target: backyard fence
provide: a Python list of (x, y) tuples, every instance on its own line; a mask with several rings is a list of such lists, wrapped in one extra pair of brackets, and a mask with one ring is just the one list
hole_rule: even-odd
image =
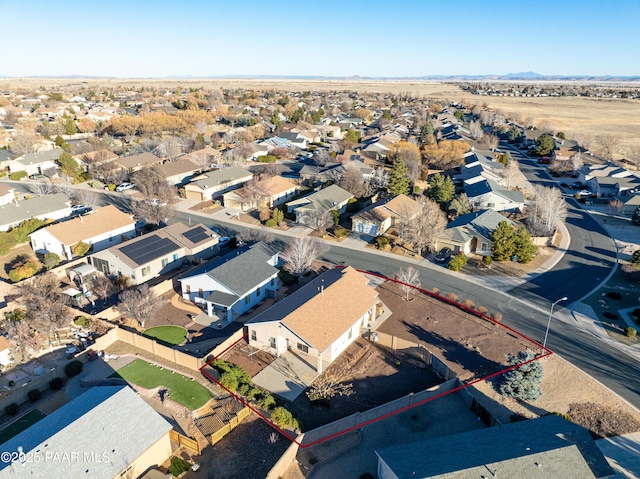
[(242, 421), (244, 419), (251, 414), (251, 410), (247, 407), (245, 407), (238, 411), (236, 415), (232, 416), (226, 424), (215, 432), (210, 435), (209, 438), (211, 445), (214, 445), (230, 432), (238, 426)]
[(170, 440), (175, 443), (179, 446), (183, 446), (190, 451), (193, 455), (200, 455), (201, 451), (199, 443), (195, 440), (183, 435), (172, 429), (170, 432)]

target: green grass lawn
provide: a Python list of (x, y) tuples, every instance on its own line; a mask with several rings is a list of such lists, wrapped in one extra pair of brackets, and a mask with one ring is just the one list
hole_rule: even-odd
[(144, 331), (143, 335), (157, 340), (170, 345), (179, 345), (186, 341), (187, 335), (187, 329), (178, 326), (168, 325), (163, 326), (158, 326), (152, 327)]
[(202, 406), (213, 396), (211, 392), (196, 381), (185, 376), (163, 368), (140, 359), (136, 359), (112, 375), (112, 377), (121, 377), (127, 381), (149, 389), (159, 386), (165, 386), (168, 390), (168, 396), (173, 400), (185, 406), (190, 410), (196, 409)]
[(21, 418), (0, 431), (0, 444), (2, 444), (25, 430), (45, 417), (45, 414), (37, 409), (35, 409), (30, 412)]

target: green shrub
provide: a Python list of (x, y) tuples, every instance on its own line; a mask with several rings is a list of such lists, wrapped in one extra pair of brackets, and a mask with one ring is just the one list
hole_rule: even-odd
[(238, 378), (229, 372), (225, 372), (220, 375), (219, 379), (219, 383), (225, 388), (234, 393), (238, 388), (240, 384)]
[(75, 360), (68, 363), (65, 367), (65, 374), (70, 378), (74, 377), (81, 373), (83, 369), (83, 363), (77, 360)]
[(48, 253), (44, 255), (44, 257), (43, 264), (47, 270), (50, 270), (55, 267), (59, 264), (61, 260), (60, 256), (55, 253)]
[(279, 273), (278, 274), (279, 279), (281, 280), (284, 285), (289, 286), (295, 283), (296, 279), (292, 274), (285, 270), (281, 268)]
[(92, 246), (92, 245), (87, 243), (81, 242), (79, 242), (71, 246), (71, 251), (74, 256), (78, 256), (80, 257), (84, 256), (88, 253)]
[(261, 390), (259, 388), (255, 387), (251, 387), (246, 393), (245, 395), (247, 399), (254, 399), (261, 394)]
[(347, 207), (347, 211), (350, 212), (357, 212), (361, 210), (362, 206), (360, 202), (355, 198), (351, 198), (348, 200)]
[(0, 256), (3, 256), (9, 253), (10, 250), (17, 244), (15, 240), (15, 235), (11, 232), (0, 232)]
[(627, 327), (624, 331), (625, 332), (625, 336), (631, 338), (635, 338), (637, 333), (637, 331), (635, 328), (631, 327)]
[(458, 254), (451, 259), (448, 265), (448, 269), (455, 271), (457, 271), (461, 270), (463, 266), (467, 263), (467, 257), (463, 254)]
[(218, 359), (214, 360), (210, 365), (220, 373), (219, 383), (223, 386), (234, 393), (237, 389), (242, 395), (242, 391), (248, 391), (253, 385), (250, 375), (242, 368), (234, 364)]
[(265, 226), (272, 228), (276, 227), (277, 225), (276, 221), (274, 219), (270, 218), (265, 222)]
[(82, 316), (77, 316), (74, 320), (74, 324), (80, 327), (84, 328), (88, 328), (90, 325), (90, 320), (88, 317)]
[(640, 250), (637, 250), (633, 252), (631, 260), (631, 263), (635, 265), (640, 265)]
[(386, 248), (389, 244), (390, 243), (390, 239), (388, 237), (380, 235), (381, 236), (377, 236), (374, 240), (374, 242), (378, 248), (382, 249)]
[(192, 470), (192, 465), (187, 462), (180, 457), (172, 456), (170, 466), (168, 470), (174, 477), (178, 477), (185, 472)]
[(18, 172), (14, 172), (9, 175), (10, 179), (14, 181), (19, 181), (24, 178), (26, 178), (28, 177), (28, 173), (25, 171), (16, 171)]
[(422, 191), (420, 187), (418, 186), (414, 186), (413, 191), (414, 195), (419, 195), (421, 192)]
[(9, 273), (9, 278), (12, 282), (16, 283), (25, 279), (33, 276), (37, 273), (39, 268), (34, 262), (30, 261), (25, 262), (20, 264), (13, 268)]
[(62, 378), (59, 377), (55, 377), (49, 382), (49, 386), (52, 390), (57, 391), (63, 388), (63, 383)]
[(333, 223), (334, 225), (338, 225), (340, 221), (340, 212), (336, 210), (331, 210), (332, 217)]
[(111, 191), (115, 191), (115, 189), (117, 185), (112, 183), (109, 183), (107, 186), (108, 190)]
[(261, 391), (259, 395), (256, 398), (256, 403), (258, 407), (265, 410), (269, 410), (275, 408), (275, 400), (272, 395), (265, 391)]
[(294, 429), (299, 429), (299, 424), (290, 411), (283, 407), (279, 406), (274, 409), (271, 414), (271, 419), (273, 423), (282, 428), (287, 427)]
[(334, 229), (334, 235), (338, 238), (344, 238), (346, 237), (348, 233), (346, 229), (340, 226), (339, 226)]
[(258, 156), (257, 158), (257, 162), (264, 163), (275, 163), (277, 159), (277, 157), (273, 155), (267, 154), (269, 155)]
[(484, 256), (483, 259), (483, 263), (488, 266), (491, 265), (492, 261), (492, 257), (490, 256)]
[(38, 218), (31, 218), (31, 219), (23, 221), (17, 226), (14, 228), (12, 230), (16, 243), (24, 243), (29, 242), (29, 235), (39, 229), (46, 225), (44, 221)]
[(35, 389), (28, 391), (28, 398), (31, 402), (35, 402), (41, 399), (42, 395), (40, 391), (41, 390)]
[(5, 413), (9, 416), (14, 416), (18, 413), (19, 409), (19, 405), (15, 403), (11, 403), (5, 407)]

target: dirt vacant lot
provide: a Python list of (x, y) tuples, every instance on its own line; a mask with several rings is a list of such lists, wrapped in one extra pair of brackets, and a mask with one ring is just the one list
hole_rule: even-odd
[(394, 313), (378, 328), (378, 331), (420, 344), (440, 358), (455, 372), (462, 381), (480, 377), (499, 371), (505, 367), (507, 354), (514, 355), (529, 348), (536, 353), (540, 352), (533, 343), (508, 331), (500, 325), (473, 316), (455, 307), (439, 301), (417, 292), (407, 301), (404, 293), (397, 284), (388, 282), (378, 287), (380, 300)]

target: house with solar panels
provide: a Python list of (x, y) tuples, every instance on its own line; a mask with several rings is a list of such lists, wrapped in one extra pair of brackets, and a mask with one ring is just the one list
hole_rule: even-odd
[(278, 252), (263, 242), (259, 242), (252, 245), (245, 245), (223, 257), (203, 265), (185, 277), (177, 279), (181, 286), (181, 293), (183, 298), (189, 300), (202, 307), (207, 317), (212, 318), (210, 322), (223, 321), (231, 322), (238, 316), (253, 308), (267, 298), (274, 298), (278, 287)]
[(111, 276), (128, 276), (132, 285), (138, 285), (158, 276), (178, 268), (185, 259), (191, 261), (197, 258), (208, 259), (218, 252), (218, 235), (203, 224), (188, 226), (181, 223), (176, 223), (88, 256), (88, 262), (94, 266), (97, 270)]

